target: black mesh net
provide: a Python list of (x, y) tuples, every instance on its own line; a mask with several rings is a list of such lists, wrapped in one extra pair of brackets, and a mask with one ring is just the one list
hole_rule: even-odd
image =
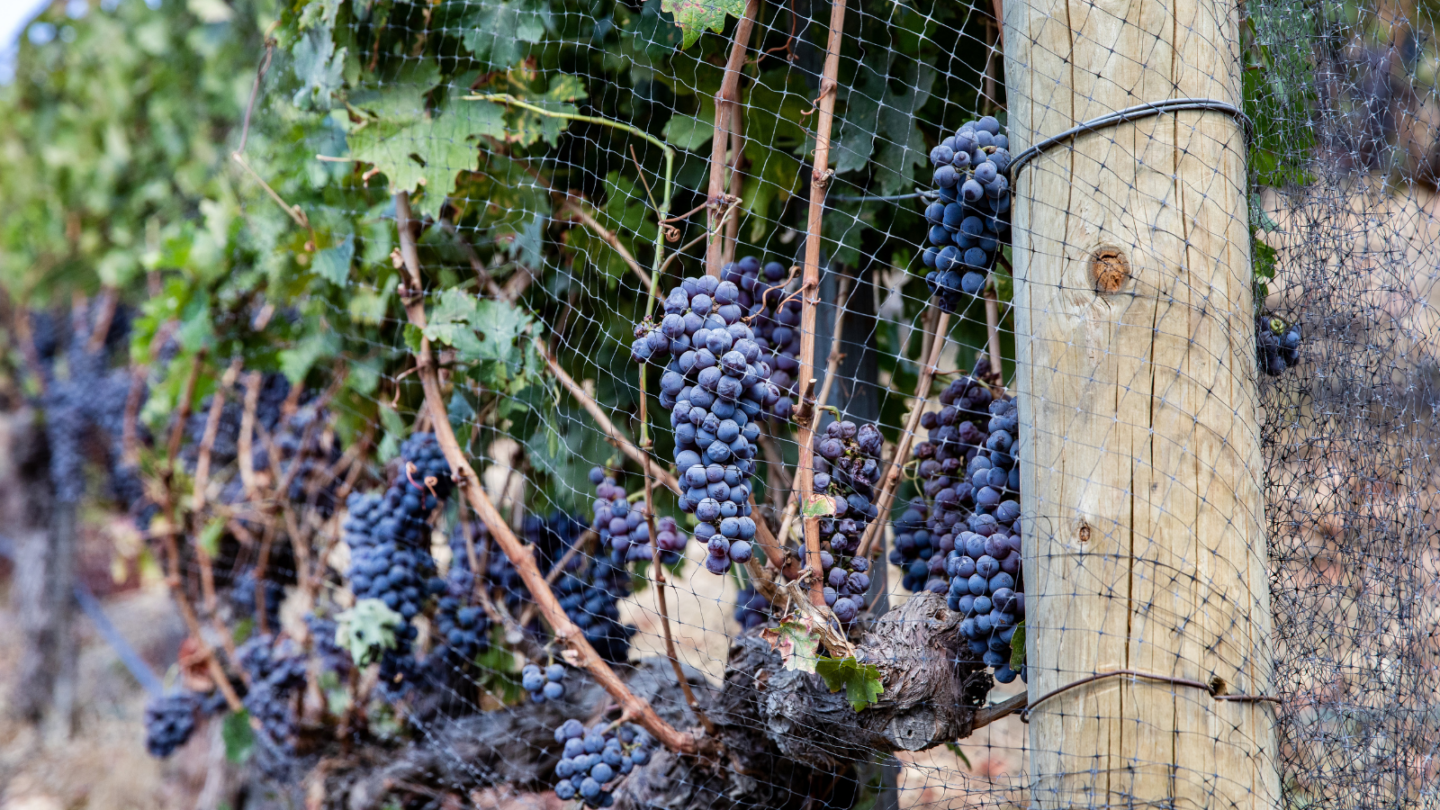
[[(1435, 308), (1436, 50), (1430, 9), (1411, 5), (1254, 3), (766, 3), (355, 0), (287, 6), (255, 52), (254, 100), (227, 142), (229, 173), (245, 191), (204, 294), (152, 270), (150, 293), (174, 298), (144, 309), (106, 426), (128, 498), (212, 662), (190, 667), (201, 705), (155, 707), (160, 749), (195, 712), (246, 712), (256, 786), (323, 807), (913, 807), (1426, 807), (1436, 800)], [(57, 412), (84, 392), (78, 370), (104, 341), (75, 339), (46, 393)], [(93, 332), (103, 305), (73, 322)]]

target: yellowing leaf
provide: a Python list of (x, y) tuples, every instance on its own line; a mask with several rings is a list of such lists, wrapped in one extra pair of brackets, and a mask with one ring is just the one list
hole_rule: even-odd
[(699, 37), (705, 28), (718, 33), (723, 31), (727, 15), (739, 18), (744, 14), (744, 0), (662, 0), (661, 9), (673, 14), (676, 24), (680, 26), (683, 32), (682, 49), (690, 47)]

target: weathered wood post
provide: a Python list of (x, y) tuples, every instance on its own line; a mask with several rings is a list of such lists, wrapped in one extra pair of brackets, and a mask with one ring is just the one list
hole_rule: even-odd
[[(1223, 112), (1186, 110), (1104, 128), (1058, 145), (1023, 167), (1015, 183), (1013, 241), (1026, 550), (1027, 650), (1030, 700), (1098, 673), (1132, 670), (1208, 683), (1218, 678), (1231, 694), (1272, 695), (1269, 590), (1265, 547), (1246, 204), (1245, 135), (1239, 120)], [(1106, 677), (1034, 705), (1029, 732), (1034, 807), (1276, 807), (1279, 796), (1273, 704), (1216, 700), (1203, 688), (1131, 677)], [(1145, 102), (1198, 97), (1240, 105), (1237, 5), (1207, 0), (1144, 3), (1113, 0), (1007, 0), (1003, 10), (1009, 126), (1014, 153), (1080, 123)]]

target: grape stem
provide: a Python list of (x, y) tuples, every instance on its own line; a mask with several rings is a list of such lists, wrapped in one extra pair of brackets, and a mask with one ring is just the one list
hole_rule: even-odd
[(922, 350), (923, 364), (920, 369), (914, 395), (915, 402), (909, 415), (905, 429), (896, 442), (892, 457), (876, 501), (879, 518), (868, 525), (855, 556), (867, 556), (876, 534), (885, 522), (900, 478), (922, 415), (929, 397), (930, 389), (946, 342), (945, 337), (949, 323), (949, 315), (933, 307), (927, 315), (925, 346)]
[(801, 398), (797, 408), (800, 494), (805, 513), (804, 532), (809, 566), (813, 573), (810, 585), (811, 602), (818, 608), (824, 605), (823, 580), (819, 534), (819, 517), (808, 514), (814, 494), (813, 413), (808, 409), (806, 396), (813, 385), (816, 311), (818, 301), (824, 196), (833, 172), (828, 168), (840, 56), (847, 0), (833, 0), (818, 105), (819, 110), (808, 212), (803, 273), (800, 362), (798, 378), (801, 384)]
[(739, 99), (738, 85), (744, 66), (751, 33), (760, 10), (760, 0), (747, 0), (743, 14), (738, 20), (720, 88), (714, 99), (715, 109), (709, 177), (707, 206), (710, 210), (709, 240), (706, 253), (707, 275), (720, 278), (724, 244), (724, 214), (728, 214), (732, 204), (726, 190), (726, 152), (730, 142), (731, 121), (738, 115)]
[[(576, 654), (576, 666), (587, 670), (601, 687), (667, 748), (684, 753), (698, 752), (699, 746), (693, 734), (679, 731), (661, 718), (647, 701), (638, 698), (595, 651), (578, 627), (569, 619), (537, 566), (533, 550), (518, 539), (488, 497), (460, 447), (449, 421), (443, 394), (432, 358), (429, 340), (422, 337), (416, 358), (426, 402), (434, 419), (434, 435), (450, 466), (456, 485), (490, 531), (492, 537), (512, 563), (556, 637)], [(397, 222), (402, 259), (408, 276), (400, 291), (409, 322), (423, 333), (427, 323), (417, 247), (411, 229), (412, 220), (407, 192), (395, 194)]]

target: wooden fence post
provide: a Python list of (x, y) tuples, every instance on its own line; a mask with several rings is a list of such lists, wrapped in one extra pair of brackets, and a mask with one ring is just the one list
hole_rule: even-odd
[[(1222, 112), (1187, 110), (1106, 128), (1056, 146), (1023, 168), (1015, 184), (1013, 239), (1027, 603), (1027, 653), (1030, 700), (1096, 673), (1126, 669), (1209, 682), (1218, 677), (1230, 693), (1272, 694), (1269, 582), (1265, 545), (1243, 128)], [(1036, 705), (1030, 723), (1031, 801), (1036, 808), (1142, 806), (1270, 809), (1279, 803), (1273, 704), (1215, 700), (1202, 688), (1116, 676), (1070, 690)], [(1151, 4), (1093, 0), (1007, 0), (1003, 11), (1011, 152), (1099, 116), (1137, 104), (1186, 97), (1241, 104), (1237, 5), (1209, 0)]]

